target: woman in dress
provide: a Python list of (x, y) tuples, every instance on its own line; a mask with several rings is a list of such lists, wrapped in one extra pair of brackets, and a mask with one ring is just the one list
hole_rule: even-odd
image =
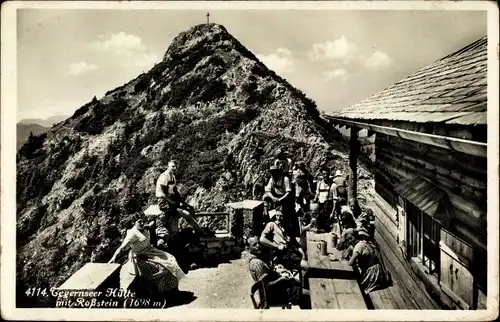
[(142, 216), (137, 216), (134, 226), (128, 230), (125, 238), (108, 263), (114, 263), (117, 257), (124, 251), (130, 249), (128, 262), (123, 265), (130, 268), (129, 273), (143, 277), (153, 285), (154, 285), (159, 293), (163, 294), (170, 291), (174, 291), (178, 290), (179, 281), (186, 275), (179, 266), (175, 257), (167, 252), (159, 250), (151, 245), (150, 237), (150, 233), (145, 225), (145, 218)]
[(370, 235), (366, 229), (361, 228), (357, 232), (357, 239), (358, 241), (353, 250), (352, 255), (349, 260), (349, 265), (357, 265), (361, 272), (362, 279), (361, 286), (366, 294), (384, 287), (384, 273), (377, 255), (376, 248), (377, 247), (371, 240)]

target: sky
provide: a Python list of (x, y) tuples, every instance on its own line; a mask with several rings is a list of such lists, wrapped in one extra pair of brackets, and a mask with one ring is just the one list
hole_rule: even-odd
[[(414, 72), (482, 37), (487, 34), (487, 17), (485, 11), (466, 11), (298, 10), (210, 10), (210, 20), (223, 26), (265, 64), (315, 101), (321, 111), (332, 111), (346, 107), (372, 95)], [(45, 118), (56, 115), (70, 115), (94, 96), (101, 97), (107, 91), (124, 84), (161, 60), (171, 41), (179, 33), (206, 21), (206, 10), (172, 10), (34, 9), (19, 9), (17, 15), (17, 50), (18, 96), (17, 121), (28, 118)]]

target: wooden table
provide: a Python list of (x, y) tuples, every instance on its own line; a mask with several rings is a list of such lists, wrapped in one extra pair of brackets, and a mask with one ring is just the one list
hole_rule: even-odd
[(336, 261), (331, 261), (326, 255), (321, 255), (319, 249), (314, 245), (314, 240), (324, 240), (328, 237), (324, 234), (315, 234), (311, 232), (307, 232), (307, 248), (308, 264), (310, 269), (309, 274), (309, 284), (311, 296), (312, 309), (367, 309), (363, 294), (357, 281), (353, 268), (349, 265), (347, 260), (342, 260), (340, 251), (332, 247), (327, 248), (327, 253), (332, 253), (340, 260)]

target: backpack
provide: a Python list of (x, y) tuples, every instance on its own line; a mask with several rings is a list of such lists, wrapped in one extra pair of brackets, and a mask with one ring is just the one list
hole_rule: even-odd
[(345, 179), (341, 178), (340, 178), (336, 180), (335, 181), (337, 188), (337, 193), (338, 197), (340, 197), (344, 199), (347, 199), (347, 187)]

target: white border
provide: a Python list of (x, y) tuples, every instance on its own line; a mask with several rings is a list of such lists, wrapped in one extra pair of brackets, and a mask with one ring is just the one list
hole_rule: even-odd
[[(499, 67), (498, 54), (499, 32), (498, 26), (499, 12), (495, 2), (471, 1), (380, 1), (272, 1), (268, 2), (246, 1), (203, 1), (173, 2), (142, 1), (126, 2), (84, 1), (80, 2), (66, 1), (45, 2), (41, 1), (2, 2), (1, 13), (1, 169), (1, 208), (2, 212), (0, 229), (1, 245), (1, 311), (3, 318), (17, 320), (44, 320), (69, 319), (77, 321), (112, 320), (185, 320), (192, 321), (209, 320), (232, 321), (267, 320), (274, 321), (293, 320), (302, 321), (335, 320), (353, 321), (358, 320), (391, 321), (425, 320), (434, 321), (461, 320), (494, 320), (498, 315), (499, 306), (498, 255), (499, 207), (498, 173), (499, 139), (498, 122), (499, 118), (498, 75)], [(164, 310), (146, 310), (34, 309), (15, 309), (15, 250), (16, 205), (15, 196), (16, 156), (15, 139), (17, 78), (16, 69), (16, 30), (17, 26), (16, 13), (17, 8), (50, 9), (120, 9), (124, 10), (139, 9), (220, 9), (233, 10), (254, 9), (281, 10), (285, 9), (334, 10), (488, 10), (488, 172), (488, 309), (480, 311), (434, 311), (426, 310), (418, 311), (402, 310), (398, 311), (322, 310), (303, 311), (299, 310), (264, 311), (236, 309), (185, 309), (181, 307)]]

